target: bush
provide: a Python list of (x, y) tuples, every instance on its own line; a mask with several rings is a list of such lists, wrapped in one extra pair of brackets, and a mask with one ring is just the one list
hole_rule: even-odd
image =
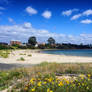
[(16, 60), (20, 61), (24, 61), (26, 60), (22, 57), (19, 57), (21, 58)]
[(33, 55), (29, 54), (28, 56), (31, 57)]

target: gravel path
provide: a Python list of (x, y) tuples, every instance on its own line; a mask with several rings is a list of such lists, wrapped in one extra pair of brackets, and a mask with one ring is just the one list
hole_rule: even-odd
[(0, 70), (8, 70), (16, 68), (28, 67), (32, 67), (34, 65), (28, 64), (10, 64), (0, 63)]

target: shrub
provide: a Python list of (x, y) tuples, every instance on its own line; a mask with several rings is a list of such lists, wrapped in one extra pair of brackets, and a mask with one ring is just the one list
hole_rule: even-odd
[(33, 55), (29, 54), (28, 56), (31, 57)]
[(19, 60), (18, 58), (18, 61), (24, 61), (26, 60), (22, 57), (21, 56)]

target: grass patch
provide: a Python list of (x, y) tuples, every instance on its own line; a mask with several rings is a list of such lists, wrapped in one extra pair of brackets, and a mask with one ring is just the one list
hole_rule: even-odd
[(16, 60), (20, 61), (24, 61), (26, 60), (22, 57), (21, 56), (20, 58)]
[[(36, 90), (34, 92), (47, 92), (48, 89), (48, 92), (78, 92), (92, 92), (92, 63), (82, 64), (64, 64), (52, 63), (44, 62), (38, 65), (32, 66), (34, 67), (29, 67), (20, 69), (16, 69), (9, 71), (4, 71), (0, 72), (0, 90), (2, 90), (6, 88), (10, 88), (8, 87), (12, 85), (12, 91), (8, 91), (11, 92), (33, 92), (32, 90)], [(63, 80), (60, 80), (56, 82), (57, 78), (56, 75), (59, 76), (56, 74), (74, 74), (78, 75), (81, 74), (86, 75), (86, 78), (80, 77), (77, 78), (77, 81), (73, 81), (71, 82), (67, 80), (66, 79), (62, 81)], [(63, 75), (59, 75), (60, 78)], [(73, 80), (73, 77), (72, 78)]]
[(8, 57), (10, 53), (10, 51), (8, 50), (0, 50), (0, 57), (4, 58), (8, 58)]
[(27, 55), (24, 53), (25, 54), (21, 53), (20, 53), (20, 55)]
[(21, 79), (22, 77), (23, 75), (24, 77), (24, 72), (17, 70), (19, 71), (15, 70), (12, 70), (14, 71), (6, 71), (0, 72), (0, 90), (3, 90), (9, 87), (10, 85), (11, 87), (14, 83), (15, 81), (15, 84), (17, 79)]
[(27, 56), (32, 57), (32, 55), (30, 54)]

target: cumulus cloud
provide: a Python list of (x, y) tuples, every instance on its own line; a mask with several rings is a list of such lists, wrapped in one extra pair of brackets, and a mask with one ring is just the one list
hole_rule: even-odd
[(75, 15), (70, 19), (73, 20), (77, 19), (82, 16), (81, 14), (77, 14)]
[(84, 19), (86, 20), (82, 20), (81, 23), (85, 24), (89, 24), (92, 23), (92, 20), (88, 19)]
[(75, 35), (71, 35), (61, 34), (53, 33), (45, 29), (37, 29), (31, 26), (33, 25), (29, 22), (26, 22), (22, 24), (18, 24), (14, 25), (16, 24), (10, 26), (8, 25), (0, 25), (0, 41), (9, 42), (11, 40), (19, 40), (23, 42), (27, 42), (28, 38), (31, 36), (35, 36), (37, 37), (37, 41), (40, 42), (46, 42), (49, 37), (51, 37), (55, 38), (56, 42), (62, 43), (62, 42), (66, 43), (64, 42), (78, 44), (83, 43), (85, 44), (92, 43), (92, 34), (81, 34), (77, 36)]
[(37, 14), (37, 10), (29, 6), (26, 8), (26, 12), (30, 15), (32, 15)]
[(69, 10), (64, 11), (63, 10), (62, 15), (66, 16), (70, 16), (73, 12), (78, 11), (78, 9), (71, 9)]
[(90, 9), (85, 11), (84, 10), (83, 15), (89, 16), (90, 15), (92, 15), (92, 9)]
[[(42, 38), (46, 38), (51, 36), (52, 37), (57, 37), (57, 34), (53, 33), (50, 33), (48, 30), (44, 29), (39, 29), (33, 28), (31, 23), (27, 22), (23, 23), (25, 24), (20, 24), (9, 26), (1, 25), (0, 28), (0, 37), (1, 35), (3, 39), (4, 36), (4, 40), (6, 36), (6, 41), (8, 36), (8, 40), (14, 39), (17, 40), (22, 40), (23, 42), (24, 38), (26, 40), (29, 38), (27, 37), (33, 36), (37, 36), (35, 37), (41, 38), (42, 41)], [(0, 39), (1, 41), (3, 40), (1, 39)]]
[(46, 10), (46, 11), (43, 12), (42, 15), (44, 18), (49, 19), (50, 19), (52, 15), (51, 11)]
[(87, 16), (92, 15), (92, 9), (89, 9), (79, 14), (77, 14), (73, 16), (72, 16), (71, 20), (75, 20), (83, 16)]

